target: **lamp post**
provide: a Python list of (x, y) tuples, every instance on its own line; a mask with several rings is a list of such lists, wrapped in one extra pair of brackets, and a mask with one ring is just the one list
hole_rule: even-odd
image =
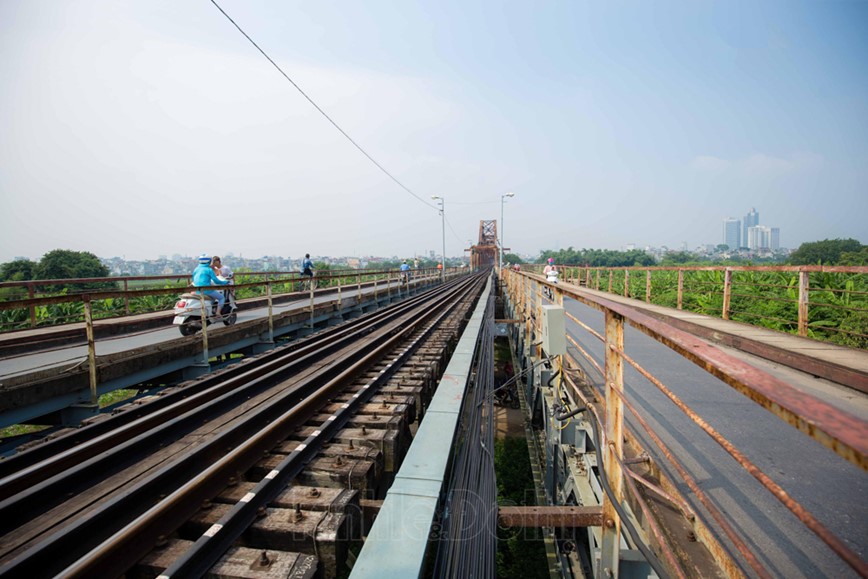
[(508, 193), (501, 195), (501, 204), (500, 243), (500, 268), (503, 269), (504, 245), (504, 226), (503, 209), (506, 197), (515, 197), (515, 192), (508, 192)]
[(442, 250), (441, 261), (442, 265), (441, 270), (441, 281), (445, 284), (445, 271), (446, 267), (445, 262), (445, 199), (441, 196), (432, 196), (431, 199), (439, 201), (439, 208), (442, 219)]

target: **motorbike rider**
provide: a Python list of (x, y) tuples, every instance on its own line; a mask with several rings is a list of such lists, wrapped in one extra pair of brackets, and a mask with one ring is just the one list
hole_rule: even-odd
[[(211, 265), (212, 259), (204, 253), (199, 256), (198, 261), (199, 265), (195, 268), (192, 274), (192, 281), (193, 285), (199, 287), (213, 285), (226, 285), (230, 282), (226, 280), (221, 280), (214, 272)], [(222, 312), (223, 303), (225, 299), (222, 291), (198, 289), (199, 293), (210, 296), (217, 301), (217, 313)]]
[(554, 258), (548, 258), (547, 263), (543, 271), (544, 275), (548, 278), (557, 276), (557, 268), (554, 263)]
[(410, 267), (406, 260), (404, 260), (401, 265), (400, 268), (402, 280), (406, 284), (409, 280), (410, 272)]
[[(229, 285), (234, 285), (234, 274), (230, 267), (226, 265), (223, 265), (221, 258), (215, 255), (211, 260), (211, 266), (216, 275), (228, 281)], [(234, 292), (234, 289), (227, 289), (223, 291), (225, 299), (228, 299), (230, 292)]]

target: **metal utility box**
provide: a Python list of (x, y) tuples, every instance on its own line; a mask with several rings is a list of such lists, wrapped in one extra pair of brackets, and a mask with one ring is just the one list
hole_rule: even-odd
[(566, 353), (565, 322), (565, 315), (563, 306), (551, 305), (542, 305), (542, 347), (547, 356), (561, 355)]

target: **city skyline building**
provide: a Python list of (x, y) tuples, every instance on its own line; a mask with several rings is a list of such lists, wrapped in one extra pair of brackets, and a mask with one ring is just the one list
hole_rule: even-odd
[(744, 216), (742, 224), (742, 247), (750, 247), (749, 243), (748, 234), (749, 229), (759, 225), (759, 214), (753, 206), (750, 212)]
[(731, 217), (729, 217), (723, 220), (723, 244), (727, 245), (730, 250), (737, 250), (740, 246), (742, 238), (741, 231), (741, 221)]
[(748, 248), (753, 251), (776, 251), (780, 249), (780, 232), (779, 228), (774, 228), (759, 225), (748, 228)]
[(770, 230), (770, 248), (772, 251), (776, 251), (780, 250), (780, 229), (776, 227), (772, 227)]

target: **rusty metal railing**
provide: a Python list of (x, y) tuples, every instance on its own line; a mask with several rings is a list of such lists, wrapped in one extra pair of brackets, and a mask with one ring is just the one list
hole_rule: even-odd
[[(700, 266), (668, 267), (592, 267), (565, 265), (559, 267), (562, 279), (592, 289), (613, 293), (655, 304), (682, 309), (793, 333), (802, 336), (834, 341), (850, 346), (868, 348), (868, 266)], [(837, 318), (836, 312), (847, 312), (847, 324), (831, 324), (827, 316)], [(525, 271), (540, 273), (542, 265), (524, 266)]]
[[(404, 297), (424, 286), (439, 283), (443, 274), (436, 269), (424, 270), (415, 270), (409, 279), (403, 278), (398, 270), (360, 270), (316, 276), (320, 285), (311, 284), (302, 291), (295, 291), (296, 284), (300, 284), (302, 280), (298, 273), (289, 279), (282, 278), (274, 279), (271, 272), (264, 274), (264, 280), (247, 283), (238, 283), (246, 274), (239, 275), (231, 288), (236, 292), (245, 288), (260, 288), (264, 294), (267, 307), (268, 329), (267, 340), (273, 343), (274, 325), (273, 300), (275, 296), (294, 294), (300, 297), (308, 294), (310, 303), (304, 309), (309, 310), (311, 327), (315, 319), (315, 295), (325, 293), (335, 293), (339, 310), (341, 306), (343, 288), (352, 288), (361, 293), (363, 287), (373, 287), (374, 301), (379, 299), (379, 293), (385, 290), (387, 298), (391, 299), (393, 292)], [(96, 348), (94, 305), (106, 300), (131, 299), (143, 296), (170, 296), (174, 298), (185, 291), (224, 288), (229, 286), (187, 286), (179, 288), (164, 288), (160, 289), (95, 291), (70, 295), (31, 298), (22, 300), (0, 301), (0, 312), (18, 309), (31, 309), (53, 304), (74, 304), (81, 307), (87, 346), (86, 363), (89, 369), (90, 404), (96, 406), (98, 402), (98, 369), (99, 363)], [(207, 365), (209, 358), (209, 333), (208, 316), (204, 301), (200, 305), (202, 352), (202, 363)], [(444, 275), (449, 279), (468, 272), (459, 268), (448, 268)], [(273, 291), (275, 287), (292, 287), (291, 291), (280, 294)], [(328, 285), (338, 281), (340, 285)], [(78, 283), (84, 280), (71, 280)]]
[[(561, 305), (566, 296), (602, 312), (605, 317), (605, 332), (601, 334), (571, 315), (572, 320), (605, 345), (605, 367), (601, 367), (577, 341), (568, 337), (573, 346), (605, 379), (604, 393), (597, 392), (601, 413), (569, 372), (566, 377), (575, 398), (581, 400), (601, 421), (605, 433), (599, 446), (605, 474), (613, 484), (617, 500), (623, 500), (623, 480), (634, 476), (626, 472), (622, 444), (623, 408), (627, 408), (702, 504), (749, 566), (761, 577), (770, 576), (746, 543), (628, 399), (624, 390), (623, 363), (629, 364), (661, 391), (672, 403), (700, 428), (857, 573), (868, 577), (868, 564), (735, 446), (685, 403), (665, 384), (644, 368), (624, 350), (624, 324), (629, 325), (671, 349), (792, 426), (863, 470), (868, 470), (868, 423), (815, 397), (810, 395), (692, 335), (649, 316), (634, 308), (610, 300), (571, 284), (549, 284), (540, 276), (528, 272), (502, 271), (502, 280), (519, 317), (525, 322), (525, 330), (539, 335), (540, 308), (545, 299)], [(740, 575), (738, 568), (728, 557), (705, 523), (700, 523), (697, 535), (724, 564), (727, 574)], [(614, 509), (608, 508), (603, 498), (603, 551), (617, 548), (618, 526)], [(584, 269), (581, 281), (600, 280), (599, 270), (592, 276)], [(685, 511), (686, 501), (679, 495), (677, 504)], [(568, 358), (566, 366), (578, 368), (578, 362)], [(667, 493), (677, 493), (675, 485), (668, 482)], [(652, 528), (652, 532), (660, 541), (659, 532)]]
[[(171, 296), (184, 292), (190, 281), (191, 275), (171, 275), (167, 276), (140, 276), (39, 280), (0, 282), (0, 291), (7, 289), (6, 295), (0, 298), (0, 333), (21, 329), (60, 325), (85, 321), (86, 316), (83, 295), (89, 295), (92, 302), (91, 316), (93, 320), (121, 317), (171, 309)], [(238, 297), (266, 297), (271, 289), (272, 297), (299, 292), (303, 277), (297, 272), (276, 272), (236, 272), (236, 288), (251, 288), (251, 295)], [(387, 279), (395, 279), (400, 273), (396, 270), (327, 270), (316, 276), (318, 290), (335, 289), (340, 292), (341, 286), (377, 282)], [(413, 270), (413, 276), (426, 276), (439, 271), (433, 268)], [(169, 287), (129, 289), (138, 284), (174, 284)], [(449, 268), (447, 275), (451, 276), (460, 273), (460, 268)], [(152, 304), (139, 305), (149, 298), (156, 298)], [(20, 295), (8, 291), (17, 289), (21, 291)]]

